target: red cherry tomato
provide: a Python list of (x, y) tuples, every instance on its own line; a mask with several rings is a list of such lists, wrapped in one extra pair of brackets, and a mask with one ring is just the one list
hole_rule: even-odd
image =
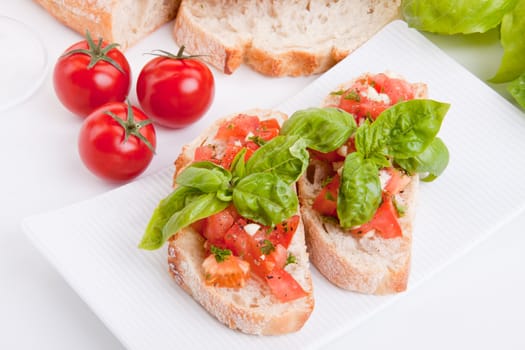
[(107, 44), (100, 38), (96, 44), (87, 32), (86, 39), (71, 46), (60, 56), (55, 65), (53, 75), (54, 88), (58, 98), (67, 109), (78, 116), (85, 117), (98, 107), (109, 102), (121, 102), (125, 100), (129, 92), (131, 84), (131, 73), (129, 63), (121, 51), (116, 48), (117, 44)]
[(212, 104), (215, 91), (215, 86), (213, 74), (204, 62), (190, 56), (183, 56), (183, 46), (176, 56), (163, 50), (157, 57), (146, 63), (139, 75), (136, 86), (137, 97), (141, 107), (150, 118), (158, 124), (170, 128), (182, 128), (195, 122), (203, 116)]
[(79, 154), (86, 167), (96, 175), (104, 179), (115, 181), (127, 181), (137, 176), (145, 170), (151, 161), (156, 147), (156, 134), (153, 124), (141, 110), (123, 102), (113, 102), (102, 106), (91, 113), (84, 121), (81, 128), (78, 143)]

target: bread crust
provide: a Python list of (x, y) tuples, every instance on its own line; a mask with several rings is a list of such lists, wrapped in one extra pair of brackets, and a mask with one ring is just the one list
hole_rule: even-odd
[(203, 55), (204, 60), (227, 74), (232, 74), (243, 62), (258, 72), (271, 77), (290, 76), (305, 76), (324, 72), (341, 60), (379, 31), (383, 26), (400, 17), (400, 0), (352, 0), (339, 2), (324, 0), (313, 1), (293, 0), (275, 0), (266, 2), (241, 0), (237, 1), (221, 0), (210, 0), (205, 3), (195, 4), (188, 0), (182, 0), (173, 28), (173, 35), (177, 45), (184, 45), (190, 53)]
[[(233, 329), (237, 329), (245, 333), (261, 335), (277, 335), (295, 332), (301, 329), (310, 316), (314, 307), (313, 286), (309, 266), (309, 261), (304, 234), (304, 227), (301, 220), (289, 249), (297, 259), (297, 264), (288, 265), (286, 269), (299, 283), (307, 293), (307, 296), (288, 303), (281, 303), (273, 296), (265, 283), (254, 276), (249, 278), (245, 286), (239, 289), (208, 286), (205, 282), (201, 266), (205, 258), (204, 239), (199, 233), (190, 227), (183, 229), (168, 240), (168, 261), (169, 271), (174, 280), (206, 310), (221, 322)], [(196, 139), (189, 144), (185, 145), (175, 162), (176, 168), (175, 176), (192, 162), (195, 149), (206, 142), (209, 138), (213, 138), (219, 126), (222, 122), (240, 113), (236, 113), (220, 119), (214, 123)], [(285, 114), (273, 110), (251, 109), (242, 114), (256, 115), (261, 119), (276, 118), (280, 123), (287, 118)]]
[(170, 0), (159, 2), (152, 0), (141, 1), (111, 0), (96, 0), (92, 1), (74, 0), (34, 0), (61, 23), (84, 36), (87, 29), (94, 39), (102, 38), (108, 42), (118, 43), (121, 50), (125, 50), (164, 24), (174, 19), (181, 0)]
[[(306, 173), (298, 182), (298, 190), (301, 206), (301, 211), (305, 227), (307, 244), (311, 262), (330, 282), (341, 288), (360, 293), (381, 295), (401, 292), (407, 289), (411, 263), (413, 224), (419, 184), (419, 177), (415, 175), (411, 177), (411, 181), (400, 195), (400, 200), (405, 204), (406, 212), (399, 220), (402, 231), (402, 237), (385, 239), (372, 231), (361, 237), (354, 236), (342, 229), (338, 224), (323, 217), (312, 208), (313, 201), (321, 189), (321, 185), (330, 174), (332, 165), (322, 161), (312, 160)], [(412, 84), (415, 91), (415, 98), (427, 98), (427, 86), (421, 82)], [(338, 106), (341, 94), (329, 94), (323, 102), (323, 106)], [(355, 80), (364, 78), (370, 73), (366, 73), (359, 77), (337, 86), (333, 91), (344, 91), (351, 87)], [(403, 78), (391, 72), (386, 72), (390, 77)]]

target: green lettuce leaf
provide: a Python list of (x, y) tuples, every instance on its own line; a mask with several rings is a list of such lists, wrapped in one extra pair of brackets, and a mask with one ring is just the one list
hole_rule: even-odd
[(521, 107), (525, 109), (525, 71), (520, 77), (510, 83), (507, 87), (508, 92), (511, 94)]
[(519, 0), (514, 9), (505, 15), (502, 20), (500, 32), (501, 38), (500, 40), (504, 50), (502, 59), (496, 75), (489, 80), (494, 83), (501, 83), (508, 82), (517, 78), (523, 73), (525, 73), (525, 0)]
[(465, 34), (474, 33), (483, 33), (493, 28), (497, 27), (502, 20), (503, 16), (515, 6), (518, 0), (403, 0), (401, 6), (402, 16), (410, 27), (429, 32), (444, 34), (456, 34), (461, 33)]

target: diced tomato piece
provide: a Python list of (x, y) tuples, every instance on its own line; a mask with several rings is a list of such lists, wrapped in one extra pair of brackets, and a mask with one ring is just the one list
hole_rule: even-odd
[(274, 270), (272, 269), (279, 268), (283, 268), (286, 264), (287, 259), (288, 255), (287, 250), (282, 244), (278, 244), (274, 246), (274, 250), (270, 254), (266, 255), (263, 261), (266, 269), (268, 273)]
[(215, 150), (213, 146), (208, 144), (209, 145), (206, 145), (200, 146), (195, 149), (194, 160), (197, 161), (211, 161), (216, 163), (220, 162), (215, 158)]
[(352, 233), (360, 235), (365, 233), (373, 229), (382, 237), (386, 239), (398, 237), (402, 236), (402, 231), (398, 219), (397, 211), (393, 203), (391, 196), (387, 195), (383, 195), (383, 201), (374, 215), (371, 221), (360, 226), (352, 231)]
[(255, 132), (254, 131), (254, 135), (259, 137), (265, 141), (268, 141), (279, 135), (280, 131), (280, 126), (277, 120), (272, 118), (272, 119), (265, 120), (261, 121), (259, 126)]
[(241, 145), (237, 145), (233, 143), (229, 143), (221, 160), (220, 163), (221, 166), (229, 170), (234, 159), (238, 152), (242, 150), (243, 147)]
[(245, 219), (240, 218), (225, 232), (224, 237), (225, 244), (227, 248), (232, 250), (233, 254), (237, 256), (244, 257), (246, 254), (251, 255), (254, 249), (253, 247), (254, 245), (252, 237), (244, 230), (244, 226), (248, 223)]
[(202, 226), (202, 235), (209, 241), (213, 244), (217, 244), (224, 241), (224, 237), (226, 233), (233, 225), (238, 215), (232, 205), (226, 209), (220, 212), (210, 216), (204, 219)]
[(204, 227), (205, 221), (206, 223), (207, 218), (203, 219), (202, 219), (195, 222), (190, 225), (194, 230), (202, 234)]
[(210, 254), (202, 263), (206, 284), (219, 287), (236, 288), (244, 287), (246, 281), (249, 277), (250, 271), (250, 264), (236, 256), (232, 255), (228, 256), (225, 260), (218, 262), (214, 254)]
[(414, 98), (414, 89), (412, 85), (404, 80), (395, 78), (388, 77), (386, 74), (380, 73), (373, 76), (371, 84), (372, 84), (378, 93), (384, 93), (388, 95), (391, 101), (390, 105), (403, 101), (410, 100)]
[(274, 229), (270, 231), (270, 228), (264, 228), (260, 230), (254, 236), (255, 240), (260, 241), (266, 239), (272, 242), (273, 246), (280, 245), (287, 249), (296, 231), (300, 221), (299, 215), (294, 215), (288, 219), (276, 225)]
[(384, 189), (385, 192), (390, 195), (394, 195), (401, 192), (406, 186), (410, 183), (411, 179), (410, 177), (399, 170), (393, 167), (385, 169), (391, 176), (386, 185)]
[(321, 214), (326, 216), (337, 217), (337, 198), (340, 182), (340, 177), (337, 173), (328, 184), (323, 188), (315, 199), (312, 208)]
[(281, 268), (275, 268), (269, 273), (265, 276), (265, 280), (266, 280), (273, 294), (282, 302), (287, 302), (298, 299), (307, 295), (307, 294), (301, 286), (288, 272)]
[(220, 126), (216, 135), (216, 139), (221, 140), (229, 141), (238, 140), (245, 140), (246, 136), (251, 132), (253, 133), (258, 128), (260, 124), (259, 120), (257, 116), (251, 116), (244, 114), (240, 114)]

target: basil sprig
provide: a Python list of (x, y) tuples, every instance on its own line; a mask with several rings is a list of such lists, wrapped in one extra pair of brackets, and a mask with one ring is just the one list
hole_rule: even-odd
[(431, 181), (441, 174), (448, 164), (448, 151), (444, 143), (436, 136), (450, 105), (432, 100), (418, 99), (399, 103), (382, 112), (374, 122), (366, 122), (358, 128), (355, 134), (355, 140), (356, 152), (349, 154), (346, 158), (342, 170), (337, 207), (337, 211), (341, 226), (347, 228), (368, 222), (373, 216), (381, 202), (381, 191), (379, 177), (379, 168), (396, 165), (409, 173), (424, 173), (426, 181)]
[[(291, 185), (304, 173), (309, 161), (307, 148), (327, 149), (326, 140), (311, 133), (305, 139), (300, 132), (294, 131), (294, 127), (288, 127), (289, 133), (278, 136), (257, 149), (249, 159), (245, 161), (246, 148), (244, 148), (235, 156), (230, 171), (208, 161), (192, 163), (179, 174), (175, 181), (177, 186), (173, 192), (161, 201), (153, 213), (139, 246), (141, 248), (151, 250), (160, 248), (170, 237), (182, 229), (197, 221), (222, 211), (232, 203), (242, 216), (267, 226), (273, 226), (292, 216), (297, 210), (298, 202), (297, 195)], [(331, 129), (330, 137), (339, 140), (333, 144), (334, 149), (340, 146), (353, 131), (341, 126), (352, 122), (345, 122), (340, 118), (327, 118), (324, 111), (320, 109), (311, 111), (314, 118), (322, 118), (320, 123)], [(305, 121), (312, 122), (310, 117), (306, 116)]]

